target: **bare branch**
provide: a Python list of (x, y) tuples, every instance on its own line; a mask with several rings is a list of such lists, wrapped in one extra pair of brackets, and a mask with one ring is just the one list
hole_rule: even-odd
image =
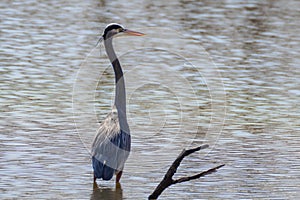
[(206, 171), (200, 173), (193, 176), (191, 176), (180, 178), (176, 180), (173, 180), (173, 176), (176, 172), (177, 169), (184, 158), (185, 157), (195, 152), (209, 147), (209, 145), (204, 145), (191, 149), (186, 150), (184, 149), (175, 160), (170, 167), (162, 180), (151, 195), (147, 198), (150, 199), (157, 199), (165, 189), (171, 185), (178, 183), (189, 181), (195, 179), (197, 179), (206, 175), (207, 175), (217, 171), (216, 170), (224, 166), (224, 164), (210, 169)]
[(216, 172), (216, 170), (224, 166), (225, 166), (225, 164), (221, 164), (223, 165), (220, 165), (216, 167), (210, 169), (206, 171), (200, 173), (193, 176), (183, 177), (173, 181), (173, 184), (181, 183), (184, 182), (200, 178), (201, 177), (205, 176), (209, 174), (211, 174), (215, 172)]

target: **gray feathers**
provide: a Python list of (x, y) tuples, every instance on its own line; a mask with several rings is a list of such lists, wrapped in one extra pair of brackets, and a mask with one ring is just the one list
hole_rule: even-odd
[(117, 109), (114, 107), (111, 113), (109, 113), (105, 119), (101, 124), (96, 135), (92, 145), (92, 156), (105, 165), (118, 171), (122, 171), (124, 164), (127, 159), (129, 155), (130, 149), (130, 134), (126, 133), (122, 130), (120, 128)]

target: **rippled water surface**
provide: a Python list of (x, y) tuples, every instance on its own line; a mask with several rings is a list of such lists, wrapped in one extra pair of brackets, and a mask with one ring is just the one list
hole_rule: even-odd
[[(0, 199), (146, 199), (163, 176), (168, 166), (182, 149), (207, 143), (211, 148), (195, 154), (184, 160), (175, 177), (194, 174), (220, 164), (227, 164), (216, 173), (197, 180), (172, 186), (162, 194), (161, 199), (299, 199), (300, 171), (300, 100), (300, 46), (300, 2), (295, 0), (283, 1), (194, 1), (177, 1), (160, 3), (149, 1), (7, 1), (0, 2), (0, 65), (1, 101), (0, 141)], [(114, 96), (113, 72), (102, 46), (94, 47), (106, 23), (117, 22), (129, 28), (145, 32), (145, 37), (116, 38), (115, 46), (126, 75), (128, 120), (131, 128), (132, 140), (132, 151), (124, 171), (121, 189), (114, 189), (114, 180), (107, 182), (98, 181), (100, 189), (93, 190), (89, 146), (99, 124), (110, 110)]]

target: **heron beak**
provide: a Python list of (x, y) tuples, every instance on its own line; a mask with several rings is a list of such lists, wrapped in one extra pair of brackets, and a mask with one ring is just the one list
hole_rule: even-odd
[(126, 29), (122, 32), (126, 34), (126, 35), (137, 36), (143, 36), (146, 34), (139, 32)]

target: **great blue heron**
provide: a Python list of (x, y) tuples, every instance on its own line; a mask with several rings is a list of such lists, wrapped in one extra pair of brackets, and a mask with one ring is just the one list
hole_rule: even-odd
[(115, 101), (111, 112), (107, 116), (101, 124), (95, 137), (93, 142), (91, 151), (92, 155), (92, 163), (94, 171), (94, 184), (97, 179), (110, 180), (113, 176), (113, 174), (116, 174), (116, 183), (119, 183), (121, 177), (125, 162), (128, 158), (131, 146), (131, 141), (130, 132), (126, 116), (126, 97), (125, 86), (122, 69), (119, 61), (114, 51), (112, 44), (112, 39), (117, 35), (126, 35), (141, 36), (145, 34), (138, 32), (126, 29), (120, 24), (113, 23), (106, 26), (103, 35), (99, 40), (104, 40), (105, 49), (113, 67), (115, 75)]

